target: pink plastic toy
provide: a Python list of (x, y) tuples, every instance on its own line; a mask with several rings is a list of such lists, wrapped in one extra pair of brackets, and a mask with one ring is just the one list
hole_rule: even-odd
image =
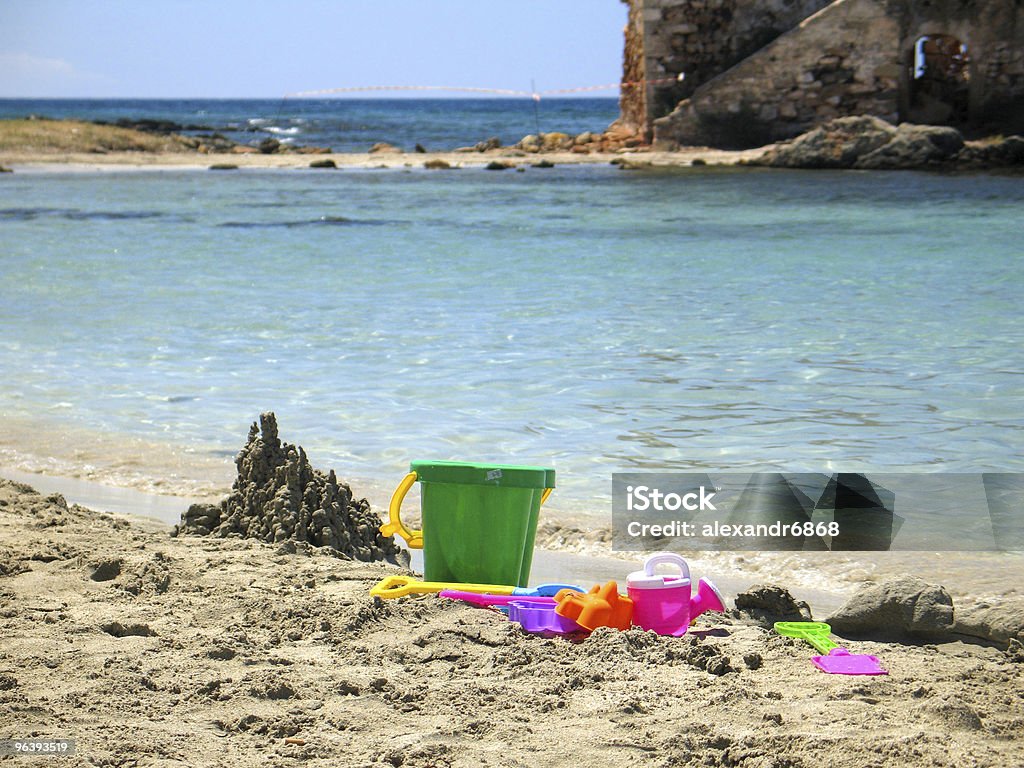
[(509, 605), (514, 602), (521, 602), (525, 603), (534, 602), (551, 606), (555, 605), (554, 597), (476, 593), (446, 589), (438, 593), (440, 597), (458, 600), (472, 604), (485, 607)]
[[(696, 617), (709, 610), (721, 612), (725, 608), (723, 599), (717, 589), (710, 581), (703, 579), (699, 580), (697, 596), (692, 596), (689, 567), (682, 557), (674, 553), (658, 553), (646, 559), (643, 570), (630, 573), (627, 579), (627, 591), (634, 604), (633, 625), (665, 635), (683, 636)], [(674, 566), (678, 572), (673, 574), (655, 574), (655, 568), (661, 564)]]
[(854, 675), (884, 675), (889, 673), (882, 667), (878, 657), (868, 654), (853, 654), (833, 642), (830, 637), (831, 626), (823, 622), (775, 622), (774, 627), (779, 634), (805, 640), (823, 655), (812, 657), (813, 663), (824, 672), (831, 674)]

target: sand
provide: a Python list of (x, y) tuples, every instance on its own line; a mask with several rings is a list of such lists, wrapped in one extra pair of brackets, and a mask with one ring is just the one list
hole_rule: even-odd
[[(424, 169), (424, 164), (431, 161), (442, 161), (450, 165), (451, 169), (430, 171), (436, 173), (446, 173), (463, 168), (482, 168), (494, 161), (507, 163), (514, 167), (497, 173), (511, 173), (518, 166), (541, 174), (547, 169), (531, 167), (543, 160), (556, 165), (607, 165), (613, 162), (629, 167), (672, 168), (706, 165), (731, 166), (763, 155), (764, 149), (733, 151), (704, 148), (691, 148), (670, 152), (634, 151), (580, 153), (564, 152), (527, 153), (508, 148), (484, 152), (368, 153), (337, 153), (317, 155), (283, 154), (205, 154), (174, 152), (108, 152), (103, 154), (67, 152), (59, 153), (16, 150), (0, 153), (0, 164), (18, 173), (32, 172), (105, 171), (180, 169), (207, 169), (213, 166), (236, 166), (240, 169), (290, 169), (321, 173), (363, 169)], [(334, 161), (336, 169), (310, 169), (310, 162)]]
[(914, 644), (856, 641), (851, 648), (879, 656), (892, 674), (882, 677), (829, 676), (812, 667), (809, 647), (733, 617), (703, 616), (689, 636), (679, 639), (601, 629), (582, 642), (528, 636), (498, 614), (429, 597), (376, 602), (366, 592), (383, 575), (406, 572), (392, 565), (352, 561), (298, 542), (268, 543), (233, 538), (169, 537), (167, 528), (66, 505), (61, 496), (40, 496), (27, 486), (0, 480), (0, 738), (37, 736), (76, 739), (76, 754), (61, 764), (126, 766), (217, 765), (408, 766), (620, 766), (719, 765), (773, 768), (810, 766), (1004, 766), (1024, 764), (1024, 665), (998, 646), (945, 642)]

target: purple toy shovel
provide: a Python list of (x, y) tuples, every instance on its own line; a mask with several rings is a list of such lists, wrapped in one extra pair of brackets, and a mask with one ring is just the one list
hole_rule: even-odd
[(889, 672), (881, 667), (879, 659), (875, 656), (866, 654), (852, 654), (830, 640), (831, 627), (827, 623), (819, 622), (775, 622), (774, 627), (779, 634), (805, 640), (824, 655), (812, 657), (813, 663), (823, 671), (830, 674), (857, 675), (885, 675)]

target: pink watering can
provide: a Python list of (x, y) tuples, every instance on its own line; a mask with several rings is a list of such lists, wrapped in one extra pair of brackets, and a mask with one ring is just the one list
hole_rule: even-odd
[[(627, 579), (627, 591), (634, 604), (632, 624), (664, 635), (683, 636), (693, 620), (704, 612), (711, 611), (721, 612), (725, 610), (724, 601), (719, 591), (710, 581), (703, 578), (699, 579), (697, 594), (692, 595), (689, 567), (682, 557), (674, 553), (659, 553), (646, 558), (643, 570), (630, 573)], [(672, 574), (655, 574), (655, 568), (661, 564), (674, 566), (678, 573)]]

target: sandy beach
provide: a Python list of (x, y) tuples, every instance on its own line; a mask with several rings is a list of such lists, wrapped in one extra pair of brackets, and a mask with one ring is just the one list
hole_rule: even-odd
[[(774, 189), (732, 214), (740, 190), (730, 186), (702, 203), (685, 174), (636, 174), (642, 189), (592, 196), (576, 177), (620, 184), (631, 169), (734, 166), (762, 155), (756, 150), (483, 151), (298, 154), (0, 149), (0, 164), (13, 170), (9, 225), (46, 258), (20, 261), (9, 300), (23, 324), (4, 349), (13, 365), (0, 468), (0, 739), (75, 740), (69, 765), (150, 766), (602, 766), (712, 765), (775, 768), (887, 766), (1004, 766), (1024, 764), (1024, 552), (697, 552), (687, 556), (694, 575), (715, 580), (728, 610), (703, 615), (683, 638), (603, 628), (574, 639), (529, 635), (499, 613), (430, 596), (377, 600), (368, 590), (387, 575), (418, 575), (423, 562), (375, 539), (394, 482), (389, 473), (421, 452), (552, 457), (561, 490), (543, 510), (530, 582), (623, 583), (644, 553), (613, 551), (605, 500), (608, 468), (731, 459), (728, 452), (791, 462), (799, 445), (819, 446), (804, 462), (969, 455), (980, 467), (1011, 451), (1017, 410), (972, 410), (1015, 369), (1000, 346), (990, 373), (940, 355), (906, 361), (886, 345), (825, 353), (804, 334), (832, 313), (793, 313), (819, 297), (792, 298), (791, 287), (811, 275), (874, 274), (873, 253), (900, 235), (851, 256), (847, 273), (827, 260), (837, 238), (819, 226), (837, 212), (852, 217), (847, 242), (859, 244), (900, 212), (873, 213), (874, 188), (854, 207), (815, 208), (832, 189), (789, 190), (790, 216), (780, 243)], [(744, 276), (764, 249), (790, 256), (795, 271), (736, 292), (756, 300), (684, 329), (674, 293), (667, 316), (608, 348), (608, 313), (635, 270), (622, 267), (633, 238), (645, 243), (635, 263), (697, 264), (680, 285)], [(212, 439), (258, 400), (289, 410), (288, 430), (312, 448), (256, 451), (232, 487), (232, 451)], [(812, 647), (772, 631), (773, 621), (798, 617), (835, 622), (837, 641), (852, 652), (877, 655), (887, 676), (826, 675), (811, 663)], [(409, 223), (403, 209), (439, 198), (430, 185), (488, 165), (548, 202), (524, 207), (500, 196), (494, 222), (482, 198), (490, 174), (465, 174), (473, 186)], [(529, 274), (528, 315), (484, 297), (456, 312), (468, 289), (442, 279), (463, 246), (482, 255), (464, 267), (487, 287), (507, 258), (513, 288)], [(550, 250), (551, 265), (605, 252), (568, 290), (545, 294), (526, 257)], [(375, 279), (404, 258), (412, 265), (382, 284), (414, 290), (425, 273), (447, 292), (388, 304)], [(437, 422), (397, 422), (403, 407), (465, 385)], [(820, 412), (818, 403), (872, 384), (909, 393)], [(811, 350), (764, 361), (763, 325)], [(725, 328), (774, 303), (790, 307), (751, 326), (752, 352)], [(550, 166), (619, 165), (624, 172), (563, 173), (557, 196), (540, 180)], [(512, 400), (539, 408), (487, 432), (481, 416)], [(409, 333), (438, 344), (461, 365), (448, 375), (428, 348), (406, 355)], [(476, 329), (461, 347), (452, 336), (506, 313), (488, 349)], [(76, 309), (63, 326), (81, 334), (60, 347), (45, 330), (69, 306)], [(517, 356), (563, 336), (583, 340), (540, 360)], [(905, 328), (937, 316), (944, 335), (950, 310), (944, 307), (891, 323)], [(325, 514), (341, 488), (358, 525)], [(573, 311), (559, 304), (592, 276), (605, 273)], [(261, 496), (255, 521), (231, 516), (225, 494), (240, 508)], [(340, 475), (310, 469), (332, 447)], [(626, 368), (645, 377), (617, 388), (605, 378)], [(168, 335), (184, 314), (213, 324)], [(294, 253), (292, 294), (276, 254)], [(962, 348), (979, 360), (978, 333), (963, 332)], [(697, 425), (705, 424), (714, 453), (701, 455)], [(905, 212), (908, 230), (918, 234), (923, 208)], [(708, 173), (714, 183), (768, 173)], [(447, 437), (461, 418), (474, 443)], [(451, 225), (451, 208), (485, 206)], [(450, 311), (450, 329), (418, 325)], [(570, 398), (560, 396), (590, 375), (595, 384)], [(572, 463), (569, 444), (601, 463)], [(303, 324), (273, 326), (273, 309)], [(96, 290), (92, 275), (121, 261)], [(89, 423), (87, 391), (103, 406)], [(638, 315), (630, 309), (615, 322), (628, 329)], [(264, 306), (253, 320), (226, 315)], [(81, 377), (97, 371), (111, 375), (85, 386)], [(596, 328), (600, 347), (579, 347)], [(714, 338), (722, 351), (687, 344)], [(994, 273), (989, 290), (1012, 290)], [(844, 335), (864, 313), (836, 325)], [(904, 256), (913, 276), (924, 259)], [(905, 433), (931, 436), (905, 447)], [(923, 420), (919, 405), (947, 420)], [(226, 197), (196, 194), (224, 185)], [(739, 244), (737, 258), (713, 258)], [(109, 337), (98, 359), (85, 355)], [(316, 338), (323, 347), (288, 346)], [(354, 258), (382, 252), (380, 263)]]
[(330, 160), (340, 169), (422, 169), (426, 163), (446, 162), (454, 171), (460, 168), (482, 168), (495, 161), (507, 163), (512, 167), (529, 168), (542, 160), (555, 165), (597, 165), (615, 162), (630, 165), (657, 167), (688, 167), (701, 164), (730, 166), (763, 154), (763, 149), (732, 151), (703, 148), (689, 148), (674, 152), (630, 151), (618, 153), (604, 152), (582, 153), (566, 152), (526, 153), (513, 149), (498, 149), (485, 152), (373, 153), (334, 153), (310, 156), (291, 154), (200, 154), (175, 152), (111, 152), (99, 155), (92, 153), (7, 152), (0, 158), (5, 166), (17, 172), (129, 170), (134, 169), (205, 169), (214, 166), (236, 166), (240, 169), (310, 169), (310, 162)]
[(397, 567), (344, 560), (329, 549), (228, 538), (168, 537), (166, 527), (68, 505), (60, 495), (42, 496), (25, 485), (2, 481), (0, 485), (0, 581), (3, 629), (0, 693), (3, 738), (75, 738), (73, 765), (319, 765), (386, 766), (679, 765), (787, 766), (1012, 765), (1024, 760), (1021, 659), (996, 646), (948, 638), (914, 644), (857, 640), (850, 648), (882, 658), (889, 676), (861, 677), (822, 674), (811, 665), (812, 648), (750, 623), (742, 614), (705, 615), (684, 639), (602, 629), (581, 642), (527, 635), (499, 614), (427, 596), (380, 602), (367, 589)]

